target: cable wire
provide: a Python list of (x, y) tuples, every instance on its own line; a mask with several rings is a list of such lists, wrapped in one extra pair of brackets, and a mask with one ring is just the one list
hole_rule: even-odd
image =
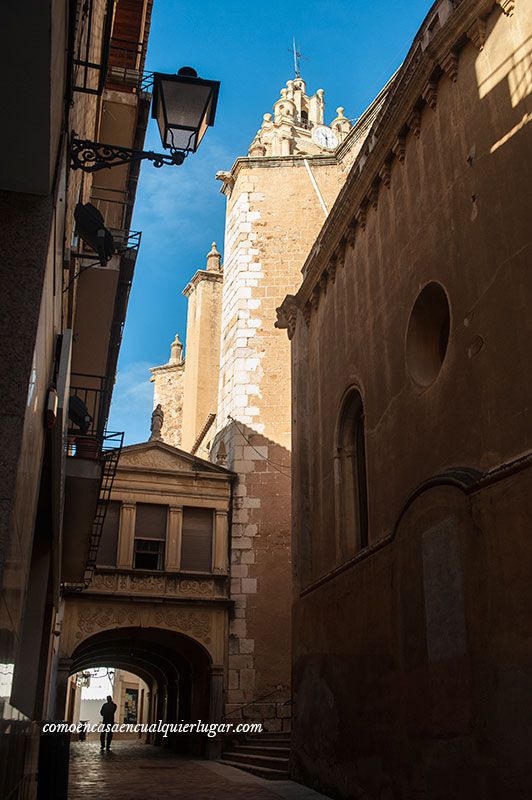
[(265, 461), (277, 471), (284, 475), (286, 477), (291, 478), (291, 474), (284, 471), (281, 467), (285, 465), (279, 465), (269, 459), (260, 452), (251, 442), (240, 426), (238, 422), (232, 417), (228, 415), (227, 419), (235, 424), (235, 425), (249, 446)]

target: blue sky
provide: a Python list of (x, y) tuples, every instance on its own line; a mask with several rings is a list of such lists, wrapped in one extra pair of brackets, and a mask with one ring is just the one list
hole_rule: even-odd
[[(155, 0), (146, 69), (174, 73), (183, 65), (194, 66), (201, 77), (222, 81), (215, 127), (209, 129), (197, 153), (189, 157), (183, 166), (155, 169), (149, 162), (142, 165), (133, 228), (143, 233), (126, 322), (109, 429), (126, 431), (125, 444), (147, 440), (153, 398), (148, 368), (168, 361), (170, 343), (177, 331), (184, 342), (187, 303), (181, 292), (196, 269), (204, 267), (205, 257), (214, 239), (222, 253), (226, 201), (214, 176), (217, 171), (229, 169), (237, 156), (245, 155), (265, 113), (270, 111), (282, 88), (293, 75), (291, 44), (294, 35), (305, 58), (300, 66), (310, 94), (321, 88), (325, 89), (326, 123), (334, 119), (336, 107), (344, 105), (346, 116), (354, 119), (364, 110), (405, 57), (414, 36), (432, 3), (425, 0), (409, 0), (399, 3), (389, 0), (294, 0), (290, 3), (273, 0), (260, 4), (230, 0), (224, 3), (207, 0), (185, 3), (180, 0)], [(160, 150), (160, 140), (153, 120), (148, 129), (146, 148)]]

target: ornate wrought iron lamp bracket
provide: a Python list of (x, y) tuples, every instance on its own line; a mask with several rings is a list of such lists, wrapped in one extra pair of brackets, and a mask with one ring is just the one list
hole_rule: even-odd
[(72, 169), (80, 169), (86, 172), (94, 172), (104, 169), (109, 169), (115, 166), (127, 164), (136, 161), (147, 160), (151, 161), (158, 169), (164, 165), (172, 165), (177, 166), (183, 164), (187, 155), (186, 151), (171, 149), (169, 153), (163, 154), (147, 151), (136, 150), (119, 146), (93, 142), (89, 140), (80, 140), (74, 136), (71, 141), (70, 155)]

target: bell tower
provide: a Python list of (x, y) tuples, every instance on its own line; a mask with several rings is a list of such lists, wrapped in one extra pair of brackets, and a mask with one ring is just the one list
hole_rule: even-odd
[(237, 159), (231, 171), (218, 173), (227, 202), (221, 325), (220, 363), (216, 435), (209, 454), (212, 461), (220, 460), (238, 476), (231, 528), (231, 596), (236, 611), (230, 625), (228, 713), (238, 713), (239, 707), (252, 701), (252, 712), (270, 732), (290, 729), (291, 496), (291, 416), (290, 353), (288, 340), (275, 326), (276, 310), (286, 296), (299, 288), (302, 265), (344, 180), (336, 152), (352, 129), (341, 108), (330, 126), (325, 125), (324, 90), (308, 95), (305, 81), (299, 76), (287, 82), (252, 142), (247, 157)]
[(280, 90), (280, 99), (274, 104), (273, 112), (264, 115), (262, 124), (248, 151), (251, 157), (264, 156), (315, 155), (327, 150), (334, 150), (350, 131), (352, 125), (344, 116), (344, 108), (338, 108), (336, 117), (328, 127), (324, 123), (324, 90), (319, 88), (312, 96), (307, 95), (306, 83), (300, 76), (288, 81), (285, 88)]

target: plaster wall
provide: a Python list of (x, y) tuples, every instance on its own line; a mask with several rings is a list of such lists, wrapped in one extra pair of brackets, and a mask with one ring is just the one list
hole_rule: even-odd
[[(531, 524), (529, 453), (532, 449), (528, 344), (532, 331), (527, 299), (532, 289), (529, 270), (531, 197), (529, 41), (532, 24), (530, 4), (516, 2), (510, 15), (484, 4), (480, 39), (473, 31), (461, 52), (454, 82), (445, 71), (437, 82), (437, 103), (423, 105), (417, 131), (406, 134), (404, 161), (394, 158), (388, 188), (383, 181), (362, 225), (358, 224), (335, 273), (325, 281), (307, 320), (299, 312), (292, 342), (294, 434), (294, 525), (295, 599), (293, 622), (294, 694), (293, 775), (338, 798), (366, 797), (501, 798), (530, 795), (529, 753), (532, 737), (529, 684), (532, 653), (524, 627), (530, 615), (530, 545), (524, 532)], [(338, 558), (334, 468), (335, 438), (342, 397), (350, 387), (358, 387), (364, 403), (370, 546), (344, 563)], [(450, 334), (442, 367), (432, 385), (421, 387), (412, 378), (405, 347), (410, 314), (420, 292), (431, 280), (441, 283), (450, 305)], [(338, 237), (359, 205), (356, 180), (338, 218)], [(470, 477), (450, 482), (440, 475), (465, 467)], [(306, 262), (306, 275), (312, 276), (320, 258)]]

